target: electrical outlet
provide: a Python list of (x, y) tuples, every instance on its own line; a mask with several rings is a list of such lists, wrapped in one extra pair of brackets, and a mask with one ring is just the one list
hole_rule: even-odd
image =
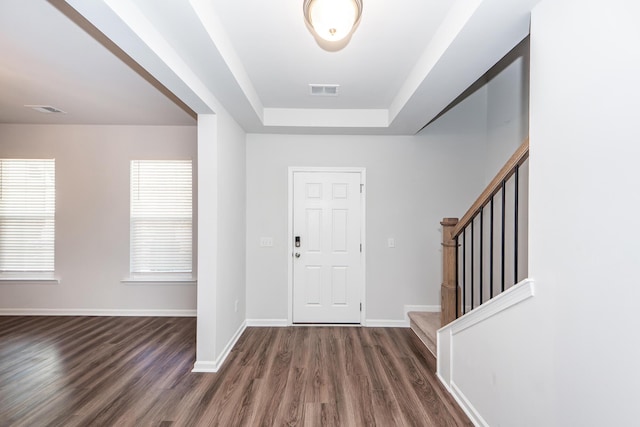
[(234, 308), (235, 312), (238, 312), (238, 308), (239, 302), (238, 300), (235, 300), (235, 303)]
[(273, 238), (271, 237), (261, 237), (260, 240), (260, 246), (263, 247), (273, 247)]
[(388, 238), (388, 247), (391, 248), (395, 248), (395, 239), (393, 238)]

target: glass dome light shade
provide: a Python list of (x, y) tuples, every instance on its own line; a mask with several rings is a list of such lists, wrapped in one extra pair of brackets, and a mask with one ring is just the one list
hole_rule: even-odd
[(348, 36), (359, 19), (361, 12), (361, 3), (355, 0), (308, 0), (305, 4), (305, 17), (316, 33), (321, 38), (328, 41), (338, 41)]

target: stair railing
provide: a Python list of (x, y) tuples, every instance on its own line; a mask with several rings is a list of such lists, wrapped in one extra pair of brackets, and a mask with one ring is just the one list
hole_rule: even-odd
[(496, 296), (518, 282), (520, 277), (526, 277), (526, 257), (522, 256), (523, 239), (526, 248), (528, 236), (523, 235), (526, 231), (527, 212), (522, 207), (522, 189), (528, 197), (528, 188), (522, 188), (521, 167), (528, 165), (529, 143), (528, 137), (502, 168), (462, 218), (444, 218), (442, 222), (443, 250), (443, 282), (441, 286), (441, 325), (445, 325)]

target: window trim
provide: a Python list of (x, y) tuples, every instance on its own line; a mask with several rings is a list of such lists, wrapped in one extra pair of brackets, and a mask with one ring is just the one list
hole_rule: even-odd
[(122, 284), (131, 286), (140, 285), (150, 285), (154, 284), (163, 285), (197, 285), (197, 279), (191, 275), (183, 277), (171, 276), (171, 273), (166, 273), (162, 276), (157, 275), (142, 277), (140, 275), (130, 276), (121, 280)]
[[(145, 285), (150, 284), (173, 285), (194, 285), (198, 282), (195, 276), (196, 250), (195, 243), (196, 239), (195, 232), (195, 216), (196, 212), (194, 191), (195, 187), (194, 166), (194, 162), (192, 158), (186, 159), (185, 158), (179, 159), (131, 159), (129, 163), (129, 172), (130, 176), (129, 189), (129, 256), (128, 276), (121, 280), (120, 282), (126, 285)], [(190, 204), (191, 214), (190, 218), (191, 224), (191, 262), (189, 271), (160, 271), (138, 272), (132, 271), (133, 263), (133, 255), (132, 236), (131, 231), (134, 218), (132, 214), (132, 198), (134, 189), (132, 184), (134, 164), (141, 162), (189, 162), (191, 173), (191, 179), (190, 183), (191, 187), (191, 206)]]
[[(2, 171), (5, 162), (47, 162), (51, 168), (48, 172), (52, 173), (52, 178), (47, 173), (43, 174), (43, 179), (45, 184), (42, 188), (45, 194), (45, 200), (42, 205), (47, 206), (46, 198), (52, 196), (53, 200), (53, 210), (51, 218), (53, 225), (51, 252), (51, 269), (13, 270), (0, 271), (0, 284), (46, 284), (50, 283), (57, 284), (61, 281), (56, 276), (56, 253), (57, 231), (57, 209), (56, 158), (47, 158), (3, 157), (0, 160), (0, 171)], [(0, 192), (2, 189), (2, 176), (0, 176)], [(50, 183), (46, 178), (51, 178)], [(51, 186), (46, 184), (52, 184)]]
[(38, 285), (42, 284), (47, 285), (60, 285), (60, 279), (52, 274), (49, 276), (36, 277), (28, 272), (23, 273), (17, 273), (9, 275), (6, 274), (0, 275), (0, 285), (25, 284), (30, 284)]

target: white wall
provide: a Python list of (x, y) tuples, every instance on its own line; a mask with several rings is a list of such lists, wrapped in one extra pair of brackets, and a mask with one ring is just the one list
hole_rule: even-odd
[(640, 54), (640, 28), (636, 22), (640, 12), (640, 3), (623, 0), (546, 0), (535, 9), (532, 18), (531, 91), (530, 271), (541, 291), (540, 311), (529, 321), (535, 323), (542, 315), (553, 323), (553, 342), (545, 348), (553, 353), (553, 366), (549, 367), (555, 378), (555, 409), (553, 426), (638, 425), (636, 399), (640, 385), (637, 301), (640, 295), (637, 277), (638, 271), (640, 229), (633, 224), (640, 206), (640, 170), (637, 165), (640, 152), (638, 141)]
[[(493, 304), (500, 304), (509, 292), (520, 291), (520, 287), (515, 287), (470, 314), (439, 331), (438, 358), (438, 373), (466, 409), (470, 410), (477, 425), (500, 426), (562, 426), (551, 423), (556, 384), (551, 356), (553, 321), (540, 314), (549, 309), (544, 302), (548, 293), (534, 282), (535, 296), (508, 308), (468, 328), (457, 331), (460, 323), (468, 322), (477, 317), (482, 318), (483, 310), (493, 310)], [(570, 423), (564, 425), (583, 425)]]
[(198, 266), (196, 359), (194, 370), (199, 371), (216, 371), (218, 367), (216, 345), (216, 332), (217, 328), (216, 315), (216, 309), (218, 234), (218, 173), (217, 148), (218, 116), (211, 114), (199, 114), (197, 124), (198, 168), (198, 216), (202, 219), (198, 229)]
[(528, 136), (529, 128), (529, 44), (526, 38), (496, 66), (500, 70), (487, 84), (487, 162), (485, 179), (488, 184), (500, 169)]
[[(247, 319), (287, 319), (287, 175), (289, 166), (340, 166), (365, 167), (367, 172), (367, 220), (366, 313), (369, 320), (403, 320), (405, 304), (440, 305), (439, 291), (441, 283), (441, 228), (439, 224), (443, 217), (461, 214), (482, 190), (485, 163), (476, 161), (485, 154), (486, 115), (476, 113), (485, 111), (486, 92), (478, 91), (417, 136), (367, 136), (247, 135)], [(274, 247), (259, 247), (260, 237), (274, 237)], [(387, 247), (388, 237), (395, 238), (396, 248)]]
[(246, 316), (246, 254), (245, 249), (246, 237), (246, 150), (245, 133), (234, 120), (225, 114), (218, 117), (218, 148), (217, 152), (218, 184), (218, 262), (216, 310), (217, 324), (217, 342), (218, 356), (223, 351), (234, 335), (244, 323)]
[(245, 257), (246, 211), (245, 132), (224, 112), (198, 116), (199, 211), (200, 224), (199, 245), (197, 341), (195, 371), (214, 372), (218, 370), (244, 326), (246, 293), (245, 281), (246, 267)]
[[(525, 39), (495, 66), (500, 70), (487, 84), (487, 160), (485, 180), (487, 185), (529, 135), (529, 40)], [(528, 160), (520, 168), (519, 181), (519, 193), (518, 197), (519, 213), (518, 257), (520, 261), (518, 267), (518, 280), (514, 279), (512, 268), (507, 268), (505, 279), (507, 287), (527, 277), (528, 237)], [(512, 177), (507, 183), (507, 216), (505, 224), (506, 234), (505, 264), (512, 267), (514, 254), (513, 237), (514, 220), (512, 215), (515, 179)], [(501, 203), (498, 195), (495, 206), (496, 212)], [(495, 247), (495, 259), (499, 260), (499, 248)]]
[[(439, 305), (441, 278), (441, 230), (439, 224), (443, 217), (462, 216), (491, 179), (526, 137), (528, 130), (528, 45), (523, 43), (503, 61), (489, 82), (471, 94), (416, 136), (363, 136), (247, 135), (247, 319), (284, 321), (287, 317), (287, 172), (288, 166), (346, 166), (367, 168), (367, 283), (366, 314), (368, 320), (403, 320), (404, 305)], [(274, 247), (259, 247), (260, 237), (274, 237)], [(388, 237), (396, 238), (396, 249), (387, 248)]]
[(635, 400), (640, 383), (640, 347), (636, 338), (639, 323), (635, 303), (640, 296), (637, 281), (639, 230), (631, 224), (640, 204), (637, 132), (640, 92), (636, 81), (640, 71), (639, 29), (635, 20), (640, 14), (640, 4), (622, 0), (544, 0), (532, 12), (531, 49), (529, 272), (535, 280), (535, 297), (463, 332), (455, 344), (453, 380), (473, 408), (492, 426), (618, 426), (639, 424)]
[[(528, 136), (529, 96), (529, 39), (525, 38), (486, 73), (483, 79), (486, 83), (481, 89), (486, 95), (486, 109), (477, 113), (486, 115), (486, 152), (484, 158), (484, 184), (488, 185), (498, 172)], [(518, 253), (518, 281), (527, 277), (527, 261), (528, 237), (527, 233), (528, 207), (528, 161), (525, 161), (520, 169), (518, 203), (519, 216)], [(517, 282), (514, 277), (514, 200), (515, 178), (511, 177), (506, 183), (505, 252), (505, 289)], [(483, 293), (488, 299), (490, 291), (490, 255), (489, 251), (490, 231), (490, 207), (486, 205), (484, 213), (483, 246)], [(479, 285), (480, 277), (480, 219), (476, 217), (474, 233), (474, 306), (478, 306), (480, 299)], [(466, 281), (465, 304), (471, 310), (471, 230), (469, 226), (466, 237)], [(502, 209), (501, 192), (494, 199), (494, 239), (500, 239), (500, 217)], [(494, 244), (494, 258), (493, 283), (501, 283), (500, 259), (503, 253), (500, 244)], [(459, 276), (462, 277), (463, 265), (459, 262)]]
[(196, 307), (196, 285), (126, 285), (120, 282), (129, 275), (129, 167), (131, 159), (196, 159), (196, 127), (36, 125), (0, 125), (0, 157), (27, 158), (56, 158), (56, 234), (55, 263), (56, 275), (60, 280), (59, 284), (0, 283), (0, 312), (27, 312), (47, 314), (86, 311), (116, 314), (125, 310), (155, 314), (193, 314)]

